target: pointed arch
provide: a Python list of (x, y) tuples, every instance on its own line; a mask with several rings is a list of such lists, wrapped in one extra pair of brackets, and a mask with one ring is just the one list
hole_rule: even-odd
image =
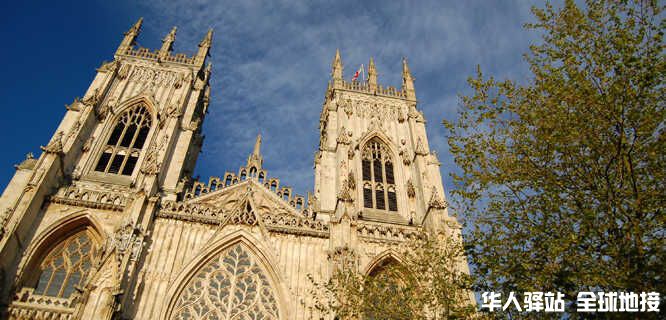
[(149, 112), (153, 118), (154, 122), (158, 121), (157, 117), (158, 113), (158, 105), (154, 98), (150, 96), (143, 94), (138, 95), (130, 98), (123, 101), (113, 108), (114, 120), (128, 109), (138, 104), (144, 104)]
[(404, 265), (404, 262), (399, 253), (393, 249), (387, 249), (373, 258), (367, 265), (363, 270), (362, 274), (366, 276), (370, 276), (377, 272), (382, 268), (393, 263), (397, 264)]
[(357, 140), (356, 147), (357, 149), (361, 150), (363, 146), (367, 144), (370, 140), (374, 139), (378, 139), (386, 145), (390, 151), (391, 157), (394, 159), (398, 159), (399, 154), (398, 145), (393, 142), (391, 138), (381, 131), (377, 130), (373, 130), (366, 133)]
[(365, 208), (393, 212), (398, 212), (395, 173), (395, 156), (386, 142), (378, 136), (372, 136), (360, 146), (361, 177), (363, 182), (363, 207)]
[(156, 130), (158, 120), (156, 114), (155, 104), (151, 97), (139, 96), (125, 101), (113, 110), (114, 116), (105, 125), (100, 145), (101, 150), (99, 151), (92, 169), (96, 172), (107, 174), (116, 174), (124, 176), (132, 176), (136, 170), (139, 159), (150, 144)]
[(26, 287), (33, 287), (37, 285), (41, 272), (35, 272), (44, 259), (62, 244), (73, 236), (84, 232), (90, 239), (94, 247), (99, 248), (106, 241), (107, 237), (101, 226), (94, 217), (87, 212), (78, 212), (56, 220), (42, 231), (37, 234), (27, 249), (23, 259), (19, 265), (17, 275), (15, 282), (17, 288)]
[[(243, 275), (250, 279), (256, 279), (251, 283), (260, 285), (253, 287), (261, 289), (253, 291), (260, 300), (272, 295), (274, 302), (275, 308), (271, 307), (272, 302), (261, 300), (267, 307), (261, 307), (261, 311), (277, 319), (291, 319), (289, 314), (291, 307), (288, 303), (288, 291), (278, 270), (276, 259), (270, 255), (271, 250), (263, 246), (258, 238), (248, 231), (241, 229), (228, 234), (214, 242), (188, 264), (174, 281), (167, 291), (168, 303), (160, 318), (164, 320), (171, 319), (177, 319), (178, 312), (187, 312), (191, 308), (185, 303), (191, 303), (191, 297), (202, 291), (196, 286), (205, 286), (214, 291), (224, 289), (221, 285), (215, 284), (211, 281), (202, 279), (213, 279), (202, 277), (202, 274), (209, 273), (222, 269), (215, 268), (216, 264), (231, 260), (238, 259), (237, 265), (241, 264), (246, 266), (245, 270), (252, 270), (256, 271), (252, 276)], [(216, 279), (225, 279), (223, 273), (228, 272), (229, 268), (223, 268), (224, 272), (215, 275)], [(210, 308), (210, 302), (218, 298), (206, 299), (208, 305), (203, 307)], [(229, 297), (233, 297), (235, 293), (229, 293)], [(231, 270), (236, 271), (232, 266)], [(198, 300), (206, 300), (202, 298)]]

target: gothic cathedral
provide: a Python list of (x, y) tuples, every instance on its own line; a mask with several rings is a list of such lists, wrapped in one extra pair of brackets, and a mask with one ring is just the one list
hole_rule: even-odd
[(100, 66), (84, 97), (71, 102), (58, 128), (37, 159), (29, 155), (19, 166), (0, 199), (0, 319), (320, 319), (312, 304), (310, 276), (317, 280), (327, 279), (335, 267), (353, 268), (365, 274), (401, 259), (394, 247), (427, 231), (460, 236), (460, 225), (447, 214), (438, 158), (429, 149), (424, 116), (417, 108), (414, 81), (407, 63), (403, 61), (401, 89), (378, 84), (374, 61), (369, 61), (367, 82), (345, 81), (340, 53), (336, 52), (320, 118), (320, 145), (314, 156), (314, 189), (304, 197), (264, 170), (260, 136), (253, 150), (240, 170), (202, 181), (190, 179), (203, 141), (201, 129), (209, 105), (211, 68), (206, 62), (212, 42), (212, 30), (205, 35), (195, 56), (171, 53), (176, 34), (175, 28), (165, 37), (159, 50), (134, 47), (142, 23), (140, 19), (125, 35), (112, 60)]

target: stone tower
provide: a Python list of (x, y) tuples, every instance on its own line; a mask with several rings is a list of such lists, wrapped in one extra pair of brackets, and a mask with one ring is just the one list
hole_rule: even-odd
[(371, 57), (368, 66), (368, 80), (364, 82), (344, 81), (342, 74), (342, 61), (338, 50), (332, 62), (332, 77), (327, 90), (320, 119), (320, 146), (315, 158), (315, 195), (319, 202), (320, 213), (330, 215), (333, 230), (337, 229), (341, 236), (334, 245), (354, 245), (357, 240), (354, 236), (347, 238), (343, 235), (355, 235), (346, 228), (355, 228), (353, 223), (336, 226), (338, 222), (345, 219), (371, 221), (389, 224), (421, 226), (433, 231), (446, 227), (441, 223), (451, 221), (445, 209), (444, 193), (437, 156), (429, 150), (423, 113), (418, 110), (413, 78), (405, 58), (402, 62), (402, 89), (378, 85), (376, 67)]
[(252, 318), (275, 319), (320, 319), (325, 318), (315, 306), (320, 297), (313, 296), (313, 282), (327, 281), (335, 268), (350, 268), (368, 276), (392, 263), (401, 263), (395, 247), (428, 231), (459, 235), (459, 225), (447, 213), (437, 157), (429, 151), (423, 115), (418, 111), (413, 78), (404, 59), (401, 89), (378, 85), (375, 63), (370, 59), (367, 82), (344, 81), (341, 56), (337, 51), (320, 119), (320, 145), (315, 157), (315, 188), (305, 196), (268, 174), (269, 161), (261, 153), (262, 136), (258, 136), (246, 162), (233, 171), (201, 181), (190, 179), (203, 139), (201, 128), (209, 104), (211, 67), (205, 63), (212, 41), (212, 30), (205, 35), (195, 56), (172, 53), (176, 27), (167, 34), (159, 51), (134, 47), (141, 25), (140, 19), (125, 35), (111, 62), (102, 64), (83, 98), (71, 102), (59, 127), (38, 158), (29, 157), (20, 164), (0, 199), (0, 319), (227, 319)]
[[(30, 157), (21, 163), (1, 198), (2, 226), (0, 245), (0, 262), (2, 269), (1, 293), (3, 309), (7, 309), (8, 298), (17, 297), (9, 312), (15, 317), (33, 318), (41, 314), (28, 306), (37, 294), (55, 297), (43, 301), (43, 308), (58, 310), (74, 318), (95, 319), (109, 318), (130, 295), (121, 295), (136, 279), (138, 261), (159, 199), (174, 199), (192, 173), (202, 143), (201, 124), (206, 114), (210, 92), (210, 65), (204, 65), (213, 39), (210, 30), (200, 43), (197, 55), (171, 54), (176, 35), (176, 27), (163, 39), (162, 48), (154, 51), (133, 46), (143, 24), (141, 18), (125, 34), (111, 62), (102, 64), (82, 99), (76, 99), (69, 105), (59, 126), (38, 159)], [(56, 288), (52, 279), (39, 279), (34, 270), (50, 248), (41, 244), (58, 241), (71, 236), (77, 237), (67, 243), (84, 256), (94, 243), (96, 255), (84, 264), (101, 270), (99, 278), (83, 287), (67, 286)], [(70, 273), (64, 277), (81, 277), (81, 273)], [(53, 277), (61, 276), (62, 269), (55, 269)], [(116, 234), (117, 238), (106, 238), (105, 234)]]

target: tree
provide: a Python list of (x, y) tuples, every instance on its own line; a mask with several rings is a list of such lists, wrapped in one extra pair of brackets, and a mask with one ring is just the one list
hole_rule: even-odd
[(519, 81), (486, 79), (480, 71), (468, 81), (474, 93), (461, 97), (461, 110), (457, 121), (445, 121), (450, 149), (460, 170), (454, 177), (453, 202), (471, 230), (466, 238), (478, 291), (510, 292), (549, 291), (565, 293), (567, 300), (575, 302), (577, 293), (583, 291), (606, 291), (665, 292), (666, 208), (666, 139), (664, 75), (663, 8), (655, 1), (586, 1), (583, 6), (567, 0), (560, 9), (548, 4), (542, 9), (532, 8), (537, 22), (526, 26), (542, 33), (542, 43), (532, 46), (525, 57), (532, 74), (532, 78)]
[(357, 269), (351, 266), (339, 266), (333, 273), (331, 279), (325, 282), (317, 282), (310, 278), (314, 285), (312, 295), (318, 298), (313, 307), (326, 315), (334, 315), (339, 319), (466, 319), (473, 315), (476, 309), (471, 296), (471, 280), (467, 272), (463, 246), (459, 236), (441, 234), (428, 236), (402, 244), (396, 252), (396, 256), (400, 256), (400, 261), (390, 259), (367, 275), (360, 274)]

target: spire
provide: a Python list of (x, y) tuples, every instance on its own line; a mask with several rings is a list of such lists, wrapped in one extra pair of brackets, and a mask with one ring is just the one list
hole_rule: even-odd
[(196, 63), (200, 65), (202, 65), (206, 58), (209, 54), (210, 47), (212, 46), (213, 33), (213, 29), (211, 27), (204, 38), (199, 44), (199, 49), (196, 56)]
[(120, 54), (124, 54), (131, 46), (133, 46), (136, 38), (140, 32), (143, 20), (142, 16), (128, 31), (124, 33), (124, 37), (116, 52), (116, 55)]
[(260, 154), (261, 138), (261, 134), (258, 134), (256, 139), (254, 148), (253, 153), (254, 156), (259, 156)]
[(403, 82), (402, 89), (406, 96), (406, 98), (413, 100), (416, 100), (414, 86), (414, 79), (411, 74), (410, 71), (409, 67), (407, 63), (407, 59), (403, 57), (403, 70), (402, 74)]
[(143, 19), (143, 17), (140, 17), (136, 23), (124, 34), (127, 36), (129, 35), (133, 36), (137, 36), (139, 33), (142, 25)]
[(165, 37), (162, 41), (163, 43), (158, 56), (163, 57), (168, 56), (170, 51), (171, 51), (176, 37), (177, 27), (174, 26), (172, 29)]
[(257, 136), (252, 154), (248, 157), (247, 166), (247, 168), (255, 167), (258, 169), (256, 170), (261, 170), (263, 162), (263, 158), (260, 152), (260, 150), (262, 139), (261, 134), (258, 134)]
[(332, 77), (334, 81), (334, 84), (342, 81), (343, 73), (343, 67), (342, 63), (339, 49), (336, 49), (336, 53), (332, 63)]
[(371, 56), (368, 66), (368, 82), (370, 89), (374, 91), (376, 89), (377, 85), (377, 74), (374, 60)]

